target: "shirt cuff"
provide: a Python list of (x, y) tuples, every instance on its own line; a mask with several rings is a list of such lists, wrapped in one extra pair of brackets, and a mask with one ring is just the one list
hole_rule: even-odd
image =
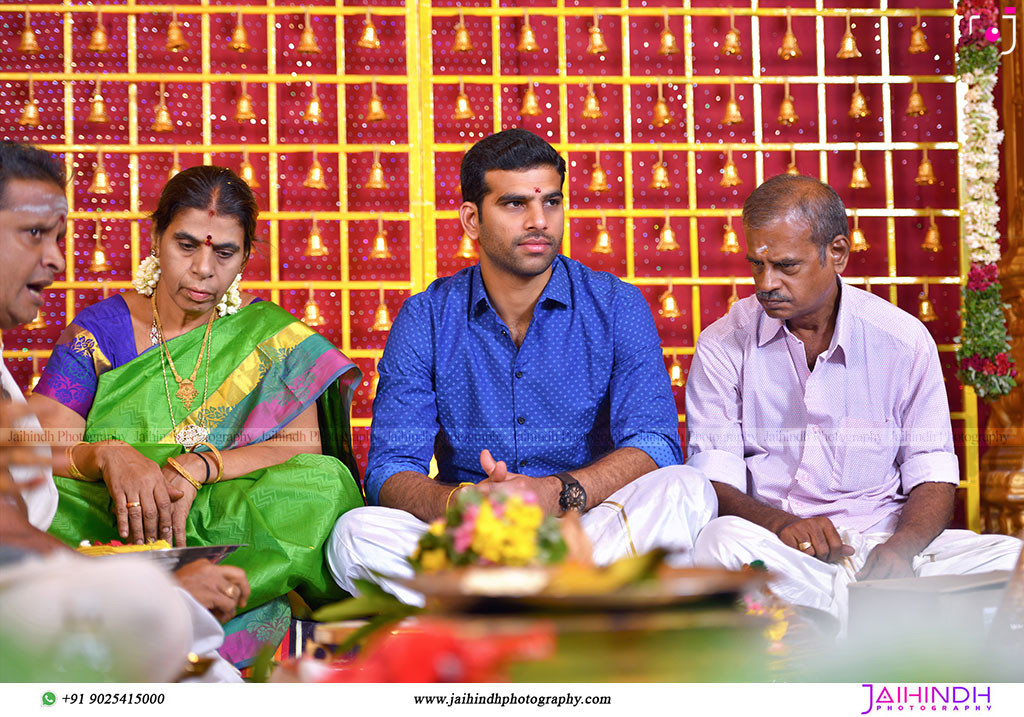
[(685, 464), (702, 472), (709, 480), (730, 485), (746, 495), (747, 492), (747, 471), (746, 464), (743, 458), (731, 452), (719, 449), (709, 449), (693, 454)]
[(933, 452), (916, 455), (900, 465), (902, 492), (908, 496), (912, 490), (919, 485), (926, 482), (944, 482), (958, 485), (960, 481), (958, 458), (955, 453), (945, 452)]
[(677, 445), (673, 446), (666, 437), (658, 433), (637, 433), (619, 442), (616, 448), (633, 447), (646, 453), (656, 464), (658, 468), (681, 464), (682, 460), (681, 450)]
[(372, 473), (368, 472), (365, 484), (365, 492), (368, 505), (379, 505), (379, 492), (385, 482), (391, 477), (400, 472), (411, 471), (426, 474), (427, 470), (420, 464), (408, 462), (391, 462), (375, 468)]

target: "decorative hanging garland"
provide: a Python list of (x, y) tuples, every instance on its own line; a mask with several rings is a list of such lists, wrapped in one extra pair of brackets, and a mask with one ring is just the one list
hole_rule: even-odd
[[(960, 20), (961, 37), (958, 44), (957, 65), (958, 79), (968, 85), (964, 106), (964, 138), (960, 153), (960, 169), (964, 194), (961, 200), (964, 236), (970, 264), (966, 286), (962, 289), (964, 325), (957, 352), (958, 377), (963, 384), (972, 386), (980, 397), (991, 400), (1006, 394), (1016, 386), (1016, 370), (1009, 352), (1010, 346), (1001, 297), (997, 263), (1000, 258), (998, 223), (1000, 211), (996, 186), (999, 177), (998, 148), (1004, 136), (999, 129), (993, 91), (997, 81), (1000, 62), (999, 29), (999, 12), (993, 0), (961, 0), (957, 9)], [(976, 15), (970, 34), (968, 19)]]

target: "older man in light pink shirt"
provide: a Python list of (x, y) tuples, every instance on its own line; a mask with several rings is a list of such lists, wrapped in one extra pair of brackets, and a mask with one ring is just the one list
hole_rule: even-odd
[(951, 516), (959, 471), (953, 444), (948, 405), (935, 342), (919, 320), (880, 298), (840, 281), (850, 253), (845, 207), (831, 188), (811, 178), (782, 175), (764, 182), (746, 201), (743, 212), (747, 251), (757, 291), (700, 334), (687, 385), (688, 464), (704, 472), (714, 482), (721, 516), (703, 529), (694, 548), (697, 563), (733, 567), (761, 559), (778, 577), (772, 588), (790, 602), (823, 610), (845, 622), (847, 585), (855, 579), (970, 573), (1012, 568), (1022, 545), (1018, 539), (945, 529)]

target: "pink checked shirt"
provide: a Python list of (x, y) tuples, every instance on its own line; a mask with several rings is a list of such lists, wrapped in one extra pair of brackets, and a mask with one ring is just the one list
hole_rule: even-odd
[(730, 312), (700, 333), (685, 392), (688, 444), (687, 464), (703, 471), (711, 480), (729, 484), (768, 505), (802, 517), (827, 516), (839, 527), (862, 531), (894, 531), (902, 503), (913, 488), (925, 481), (959, 483), (958, 460), (954, 452), (949, 411), (936, 345), (921, 321), (881, 298), (840, 282), (840, 306), (831, 345), (808, 371), (804, 347), (781, 320), (769, 318), (753, 295), (736, 303)]

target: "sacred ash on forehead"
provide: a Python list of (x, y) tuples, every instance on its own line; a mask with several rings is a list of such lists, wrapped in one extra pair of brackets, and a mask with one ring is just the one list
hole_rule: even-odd
[(763, 245), (755, 249), (755, 253), (758, 254), (765, 254), (768, 248), (767, 245)]
[(65, 216), (68, 211), (68, 203), (65, 195), (52, 195), (52, 197), (40, 199), (34, 197), (30, 203), (28, 202), (9, 208), (17, 211), (43, 216), (49, 216), (56, 213)]

